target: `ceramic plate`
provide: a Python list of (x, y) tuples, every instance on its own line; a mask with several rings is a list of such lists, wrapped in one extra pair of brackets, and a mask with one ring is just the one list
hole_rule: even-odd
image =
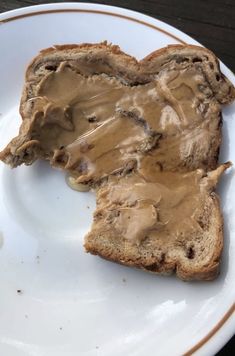
[[(221, 202), (225, 220), (225, 244), (220, 277), (213, 282), (184, 283), (173, 277), (160, 277), (111, 263), (85, 253), (83, 247), (83, 238), (91, 223), (95, 200), (91, 193), (80, 193), (73, 191), (66, 186), (63, 172), (53, 170), (44, 162), (38, 162), (30, 167), (20, 167), (14, 170), (0, 163), (0, 284), (0, 354), (6, 356), (103, 356), (188, 355), (194, 352), (199, 355), (214, 355), (232, 335), (235, 328), (234, 304), (235, 296), (235, 190), (233, 170), (225, 174), (220, 185)], [(196, 43), (193, 39), (174, 28), (150, 17), (124, 9), (92, 4), (63, 3), (18, 9), (0, 15), (0, 42), (1, 46), (0, 67), (0, 149), (16, 134), (21, 120), (18, 111), (25, 69), (30, 60), (41, 49), (55, 44), (108, 41), (120, 45), (124, 51), (140, 59), (155, 49), (174, 43)], [(235, 163), (235, 105), (224, 108), (223, 144), (220, 161), (231, 160)], [(235, 76), (222, 64), (222, 70), (235, 85)]]

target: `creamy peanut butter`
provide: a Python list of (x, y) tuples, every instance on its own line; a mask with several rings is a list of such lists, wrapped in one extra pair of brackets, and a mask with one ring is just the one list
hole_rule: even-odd
[[(59, 167), (66, 171), (68, 185), (79, 191), (87, 191), (91, 187), (97, 189), (97, 203), (92, 230), (99, 237), (104, 233), (114, 241), (120, 237), (132, 244), (143, 244), (148, 247), (152, 242), (156, 243), (161, 240), (175, 246), (189, 236), (198, 239), (205, 228), (202, 215), (209, 195), (214, 188), (219, 176), (228, 165), (223, 165), (213, 172), (204, 173), (215, 168), (221, 136), (220, 127), (220, 104), (230, 100), (217, 93), (218, 86), (222, 81), (220, 74), (215, 72), (213, 63), (199, 64), (197, 58), (190, 59), (186, 56), (181, 64), (180, 57), (170, 56), (154, 65), (154, 73), (151, 68), (151, 57), (136, 65), (129, 75), (112, 58), (91, 57), (89, 51), (80, 64), (80, 59), (66, 54), (58, 58), (53, 54), (53, 66), (39, 55), (39, 61), (33, 62), (26, 74), (26, 81), (20, 109), (23, 119), (19, 134), (5, 149), (0, 158), (14, 167), (22, 163), (31, 164), (38, 158), (49, 160), (52, 166)], [(87, 249), (93, 253), (98, 253), (94, 247)], [(209, 64), (213, 74), (213, 79), (208, 72)], [(106, 250), (104, 256), (110, 257)], [(108, 243), (105, 249), (109, 250)]]
[[(148, 170), (142, 169), (140, 174), (133, 174), (120, 179), (116, 177), (110, 177), (109, 181), (99, 191), (97, 197), (97, 206), (95, 224), (106, 224), (120, 236), (132, 243), (139, 243), (147, 237), (168, 240), (172, 238), (182, 238), (193, 232), (196, 233), (202, 231), (198, 222), (199, 214), (203, 213), (203, 208), (205, 201), (205, 187), (203, 183), (204, 170), (198, 170), (188, 173), (159, 172), (152, 170)], [(99, 221), (99, 216), (102, 217)]]
[[(205, 81), (204, 75), (193, 67), (163, 71), (150, 82), (145, 84), (131, 86), (127, 85), (117, 78), (113, 78), (103, 74), (85, 77), (68, 67), (64, 61), (55, 72), (49, 72), (38, 85), (37, 95), (28, 102), (33, 107), (34, 117), (34, 128), (32, 144), (37, 144), (37, 149), (42, 152), (46, 152), (52, 164), (63, 168), (72, 174), (77, 183), (95, 182), (111, 174), (144, 166), (146, 161), (152, 165), (165, 170), (169, 170), (178, 165), (183, 169), (184, 162), (191, 159), (197, 150), (203, 150), (206, 160), (211, 140), (211, 132), (215, 137), (215, 131), (212, 126), (218, 125), (218, 121), (210, 119), (210, 115), (217, 112), (219, 121), (219, 105), (211, 98), (212, 92), (204, 85)], [(199, 140), (203, 147), (198, 144)]]

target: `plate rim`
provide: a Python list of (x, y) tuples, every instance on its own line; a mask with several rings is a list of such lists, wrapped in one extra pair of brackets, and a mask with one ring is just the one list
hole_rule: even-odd
[[(183, 44), (192, 44), (201, 45), (199, 42), (175, 27), (153, 17), (131, 9), (116, 6), (94, 3), (63, 2), (59, 3), (51, 3), (28, 6), (0, 13), (0, 25), (1, 25), (28, 17), (37, 16), (48, 14), (61, 13), (91, 13), (99, 15), (104, 15), (116, 17), (134, 22), (149, 27), (166, 35)], [(188, 350), (184, 352), (184, 356), (189, 356), (200, 350), (205, 346), (207, 346), (209, 351), (213, 352), (219, 351), (229, 340), (234, 335), (235, 323), (235, 301), (223, 316), (209, 332)], [(235, 81), (234, 73), (225, 65), (220, 61), (222, 71), (231, 78)], [(218, 332), (222, 330), (225, 334), (223, 341), (219, 336)]]

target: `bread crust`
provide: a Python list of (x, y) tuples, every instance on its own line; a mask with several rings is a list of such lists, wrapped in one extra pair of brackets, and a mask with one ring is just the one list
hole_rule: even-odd
[[(29, 87), (27, 82), (32, 83), (32, 75), (36, 67), (43, 61), (54, 60), (52, 55), (60, 56), (67, 53), (78, 52), (91, 53), (94, 57), (98, 52), (102, 52), (102, 55), (107, 54), (116, 59), (117, 64), (118, 62), (123, 63), (123, 70), (128, 70), (131, 68), (141, 75), (146, 71), (148, 75), (151, 70), (150, 65), (154, 64), (156, 60), (162, 61), (166, 57), (175, 55), (186, 55), (191, 56), (195, 53), (195, 58), (200, 54), (208, 57), (213, 65), (213, 69), (214, 77), (210, 84), (215, 87), (213, 92), (220, 91), (224, 88), (228, 93), (222, 93), (223, 95), (220, 99), (222, 104), (226, 104), (232, 102), (235, 96), (235, 89), (228, 80), (221, 72), (219, 62), (216, 56), (209, 50), (203, 47), (192, 45), (170, 45), (152, 52), (141, 60), (137, 61), (134, 57), (127, 54), (121, 50), (119, 46), (110, 44), (106, 41), (93, 44), (89, 43), (76, 44), (58, 45), (41, 50), (39, 54), (30, 62), (25, 74), (25, 83), (20, 104), (20, 113), (23, 119), (25, 116), (23, 108), (28, 96), (28, 91)], [(217, 81), (216, 76), (219, 76), (220, 81)], [(40, 77), (36, 78), (34, 76), (33, 80), (40, 79)], [(152, 72), (156, 71), (156, 67)]]

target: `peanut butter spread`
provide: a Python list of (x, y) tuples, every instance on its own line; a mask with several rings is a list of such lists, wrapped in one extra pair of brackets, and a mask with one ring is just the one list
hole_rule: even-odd
[[(211, 141), (210, 134), (215, 132), (212, 126), (219, 123), (215, 120), (210, 120), (210, 116), (219, 113), (219, 106), (212, 96), (211, 90), (205, 86), (205, 79), (202, 73), (193, 67), (163, 71), (148, 83), (139, 85), (127, 85), (117, 78), (111, 77), (105, 74), (86, 76), (80, 74), (70, 68), (66, 62), (62, 62), (57, 70), (44, 76), (37, 88), (37, 95), (29, 100), (28, 104), (33, 108), (34, 118), (31, 123), (33, 131), (31, 137), (34, 139), (26, 143), (28, 148), (32, 145), (37, 146), (37, 150), (43, 157), (47, 156), (52, 165), (61, 167), (72, 174), (77, 183), (95, 182), (114, 173), (129, 171), (134, 168), (138, 169), (146, 162), (150, 165), (158, 165), (161, 169), (168, 170), (178, 166), (183, 167), (184, 162), (191, 159), (197, 150), (203, 150), (206, 160)], [(25, 147), (25, 143), (18, 151)]]
[(203, 176), (205, 172), (199, 169), (189, 173), (162, 172), (152, 171), (142, 169), (140, 174), (133, 174), (119, 179), (116, 177), (110, 177), (109, 181), (99, 190), (97, 198), (97, 209), (95, 215), (94, 228), (99, 230), (99, 226), (105, 223), (108, 229), (116, 231), (116, 235), (122, 236), (130, 242), (140, 244), (142, 240), (148, 237), (153, 237), (157, 239), (164, 239), (165, 242), (171, 239), (183, 238), (188, 235), (203, 231), (198, 222), (203, 211), (205, 200), (206, 187), (203, 183)]
[[(192, 66), (164, 71), (147, 83), (129, 86), (120, 79), (103, 74), (84, 76), (69, 67), (65, 61), (56, 70), (44, 76), (37, 86), (36, 95), (28, 101), (33, 117), (26, 129), (30, 134), (31, 140), (27, 141), (23, 135), (24, 143), (16, 149), (18, 154), (25, 149), (35, 148), (38, 156), (49, 159), (53, 166), (58, 166), (68, 171), (71, 176), (68, 180), (72, 187), (85, 191), (87, 186), (107, 180), (97, 192), (97, 209), (95, 215), (94, 226), (106, 223), (112, 231), (133, 243), (139, 244), (146, 236), (168, 239), (172, 236), (183, 236), (201, 229), (197, 215), (203, 210), (204, 202), (203, 170), (196, 170), (189, 173), (183, 173), (184, 164), (189, 160), (192, 171), (195, 162), (194, 155), (206, 158), (214, 139), (219, 141), (215, 134), (218, 125), (220, 108), (209, 86), (205, 86), (205, 79), (202, 73)], [(202, 150), (204, 155), (198, 154), (197, 150)], [(174, 169), (182, 172), (175, 173)]]

